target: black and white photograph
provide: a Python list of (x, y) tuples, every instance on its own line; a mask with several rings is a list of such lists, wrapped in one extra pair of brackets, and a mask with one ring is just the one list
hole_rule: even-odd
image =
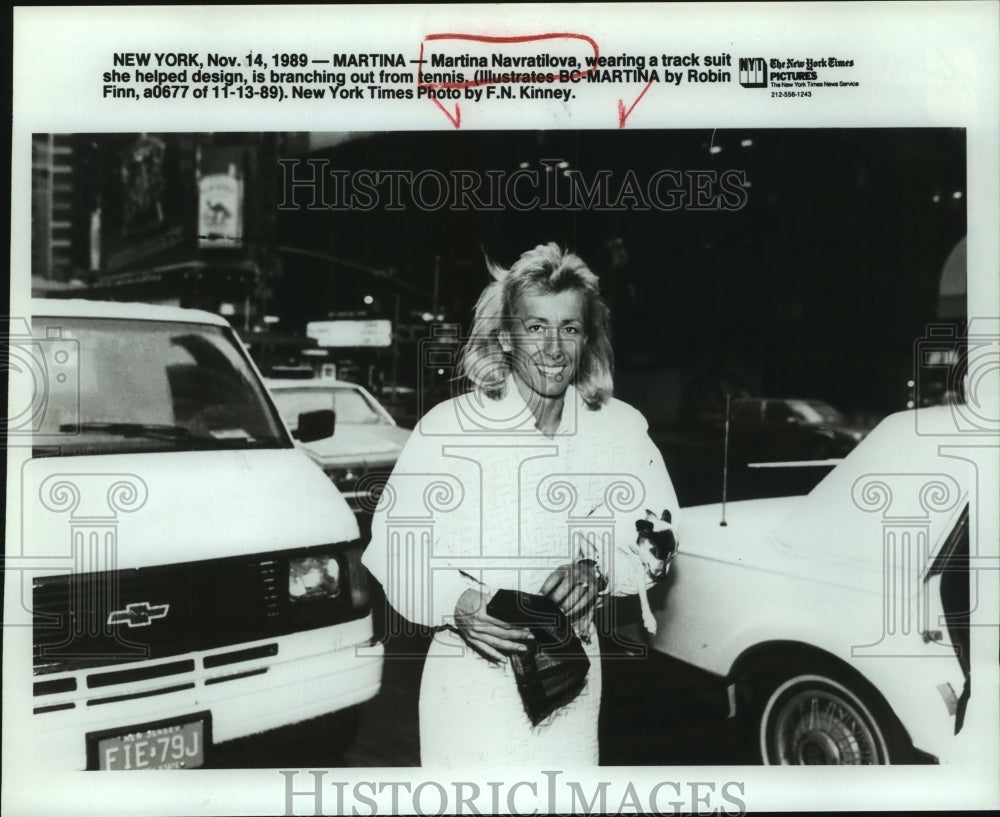
[[(800, 66), (788, 50), (766, 63), (722, 48), (674, 48), (670, 58), (560, 56), (598, 43), (592, 34), (499, 35), (486, 27), (475, 34), (423, 34), (414, 89), (437, 124), (404, 126), (404, 117), (320, 119), (238, 115), (224, 128), (164, 116), (167, 99), (143, 99), (143, 70), (167, 72), (150, 87), (222, 90), (216, 105), (278, 107), (281, 90), (344, 76), (404, 76), (395, 45), (325, 61), (314, 48), (209, 59), (171, 45), (174, 57), (115, 44), (87, 63), (102, 99), (129, 109), (121, 123), (25, 116), (15, 123), (11, 305), (4, 355), (9, 380), (3, 764), (72, 781), (53, 813), (83, 813), (68, 801), (110, 782), (137, 811), (165, 814), (189, 784), (206, 796), (188, 808), (210, 813), (741, 813), (764, 808), (873, 807), (848, 789), (818, 801), (828, 773), (775, 766), (899, 766), (874, 773), (882, 807), (947, 800), (949, 783), (987, 770), (997, 759), (996, 406), (1000, 304), (995, 302), (996, 178), (984, 184), (984, 125), (963, 118), (850, 115), (851, 87), (829, 88), (829, 117), (703, 116), (641, 119), (660, 84), (723, 83), (782, 105), (830, 77), (866, 79), (843, 44)], [(471, 124), (490, 93), (567, 90), (537, 105), (568, 108), (587, 85), (497, 75), (478, 47), (517, 54), (527, 40), (540, 66), (562, 65), (630, 84), (613, 120)], [(45, 813), (46, 797), (5, 773), (4, 797), (26, 813)], [(958, 804), (976, 808), (1000, 794), (986, 785)], [(160, 105), (148, 128), (133, 108)]]
[[(416, 765), (433, 758), (506, 757), (517, 739), (551, 759), (563, 748), (590, 764), (935, 762), (952, 747), (969, 702), (968, 575), (946, 567), (968, 559), (969, 478), (956, 467), (908, 536), (929, 536), (920, 559), (895, 551), (872, 464), (885, 471), (941, 469), (933, 437), (919, 460), (920, 424), (965, 406), (965, 132), (960, 129), (714, 130), (710, 131), (35, 135), (35, 335), (64, 343), (78, 371), (72, 389), (50, 394), (34, 440), (39, 500), (56, 515), (80, 513), (52, 475), (109, 461), (142, 479), (120, 486), (123, 506), (113, 563), (93, 565), (106, 582), (107, 613), (63, 575), (33, 586), (37, 730), (53, 733), (68, 762), (111, 769), (151, 763), (155, 739), (131, 747), (124, 734), (88, 741), (117, 723), (170, 720), (168, 765), (213, 763), (295, 765)], [(507, 628), (487, 608), (498, 590), (549, 597), (579, 635), (593, 636), (578, 694), (533, 724), (512, 657), (541, 648), (528, 627)], [(892, 630), (881, 631), (885, 569), (903, 569), (904, 598)], [(929, 611), (948, 617), (948, 638), (921, 630)], [(334, 486), (297, 481), (310, 459)], [(510, 735), (483, 742), (483, 719), (512, 728)], [(927, 365), (914, 372), (914, 350), (926, 348)], [(59, 243), (49, 213), (65, 213)], [(920, 584), (937, 563), (937, 582)]]

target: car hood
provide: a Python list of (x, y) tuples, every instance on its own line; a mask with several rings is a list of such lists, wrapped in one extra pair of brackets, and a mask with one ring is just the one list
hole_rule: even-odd
[(968, 498), (970, 481), (975, 469), (969, 461), (948, 452), (946, 446), (960, 439), (945, 409), (898, 413), (886, 418), (812, 490), (774, 531), (775, 540), (790, 551), (807, 551), (855, 564), (881, 564), (886, 546), (893, 537), (918, 537), (929, 545), (931, 555), (954, 524)]
[(895, 570), (925, 570), (956, 521), (968, 497), (974, 466), (959, 456), (949, 456), (946, 443), (954, 443), (956, 432), (949, 427), (943, 412), (902, 413), (886, 418), (806, 496), (733, 502), (726, 505), (726, 526), (721, 526), (722, 504), (682, 508), (678, 529), (679, 553), (855, 587), (878, 588), (888, 552), (900, 541), (923, 542), (927, 553), (915, 564), (905, 560), (892, 563)]
[[(882, 561), (874, 561), (864, 566), (846, 562), (838, 549), (823, 554), (812, 549), (812, 539), (796, 540), (789, 546), (782, 542), (775, 533), (800, 512), (807, 500), (807, 496), (799, 496), (727, 502), (725, 515), (726, 525), (722, 526), (721, 504), (684, 508), (678, 530), (679, 554), (683, 561), (690, 557), (735, 565), (747, 569), (873, 591), (877, 589), (881, 580), (878, 570)], [(747, 577), (753, 575), (748, 572), (740, 575)]]
[[(816, 582), (876, 592), (881, 585), (881, 551), (871, 548), (870, 553), (879, 556), (860, 563), (846, 559), (842, 549), (832, 548), (828, 551), (817, 551), (813, 545), (818, 531), (810, 528), (800, 538), (785, 542), (777, 535), (806, 505), (807, 496), (735, 501), (726, 505), (726, 526), (721, 525), (721, 504), (683, 508), (681, 524), (677, 527), (681, 576), (685, 572), (684, 562), (691, 557), (747, 569), (737, 574), (753, 585), (754, 570)], [(841, 527), (841, 539), (850, 541), (851, 535)], [(745, 594), (752, 592), (749, 586), (738, 591)]]
[(411, 431), (395, 426), (384, 425), (346, 424), (337, 424), (334, 436), (301, 445), (313, 458), (322, 463), (342, 462), (375, 462), (395, 461), (410, 435)]
[(726, 527), (720, 527), (721, 504), (683, 508), (679, 531), (681, 552), (696, 552), (728, 560), (745, 547), (755, 547), (763, 560), (771, 560), (763, 551), (771, 552), (786, 568), (800, 561), (824, 561), (829, 569), (881, 568), (887, 543), (896, 535), (920, 536), (929, 544), (931, 556), (954, 524), (968, 496), (971, 465), (960, 457), (950, 456), (941, 447), (954, 439), (942, 412), (902, 413), (888, 417), (856, 447), (806, 496), (733, 502), (726, 505)]
[(38, 458), (26, 461), (21, 469), (21, 507), (15, 508), (22, 556), (63, 569), (74, 567), (74, 541), (91, 541), (90, 552), (102, 551), (98, 561), (118, 569), (232, 556), (352, 540), (359, 536), (356, 519), (324, 473), (296, 448), (272, 450), (214, 451)]
[(680, 552), (726, 561), (742, 562), (748, 546), (759, 551), (767, 541), (771, 531), (781, 524), (804, 498), (800, 496), (730, 502), (725, 505), (725, 526), (720, 524), (723, 519), (723, 505), (718, 503), (683, 508), (677, 531)]

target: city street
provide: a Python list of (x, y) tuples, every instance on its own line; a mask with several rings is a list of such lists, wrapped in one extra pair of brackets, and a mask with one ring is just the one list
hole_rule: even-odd
[[(612, 639), (610, 621), (639, 626), (639, 596), (617, 598), (602, 615), (600, 763), (624, 767), (746, 764), (761, 754), (731, 710), (724, 683), (694, 667), (707, 665), (735, 680), (739, 714), (757, 712), (768, 762), (909, 763), (912, 734), (924, 756), (941, 756), (969, 698), (969, 652), (955, 636), (954, 660), (881, 675), (853, 654), (893, 620), (907, 658), (938, 655), (946, 634), (905, 616), (942, 616), (956, 632), (968, 631), (967, 553), (980, 477), (932, 441), (980, 425), (963, 385), (976, 383), (967, 308), (966, 130), (958, 127), (350, 132), (264, 131), (33, 133), (31, 140), (31, 341), (25, 345), (25, 394), (52, 371), (59, 386), (32, 405), (32, 480), (21, 496), (29, 550), (47, 553), (68, 518), (42, 488), (101, 475), (129, 475), (132, 505), (102, 487), (121, 546), (113, 565), (83, 561), (84, 539), (72, 540), (78, 581), (116, 581), (109, 609), (83, 610), (68, 578), (32, 585), (36, 724), (57, 769), (139, 764), (165, 729), (195, 754), (160, 756), (155, 764), (257, 769), (420, 766), (419, 688), (432, 633), (393, 619), (376, 580), (365, 593), (363, 563), (420, 622), (439, 623), (396, 594), (456, 558), (515, 554), (527, 570), (585, 552), (576, 537), (633, 535), (644, 509), (678, 528), (679, 567), (649, 597), (656, 634), (626, 651)], [(513, 697), (508, 715), (482, 701), (483, 738), (508, 758), (521, 703)], [(675, 554), (640, 531), (638, 574), (609, 592), (636, 587)], [(893, 585), (928, 597), (888, 600), (885, 575), (896, 541), (924, 549), (901, 558), (908, 578)], [(131, 668), (109, 669), (122, 637), (148, 650)], [(49, 651), (75, 640), (88, 615), (84, 652), (54, 660)], [(552, 441), (515, 466), (535, 431)], [(386, 536), (369, 535), (374, 505), (381, 504)], [(373, 638), (385, 646), (385, 658), (353, 652)], [(915, 706), (927, 689), (942, 693), (946, 705)], [(364, 702), (302, 723), (298, 717)], [(895, 540), (898, 518), (914, 526)], [(435, 705), (455, 707), (451, 690)]]

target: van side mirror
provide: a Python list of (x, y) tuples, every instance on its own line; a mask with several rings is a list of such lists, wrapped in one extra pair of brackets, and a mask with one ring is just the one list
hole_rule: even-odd
[(334, 434), (335, 424), (335, 413), (331, 408), (299, 413), (297, 431), (292, 435), (301, 442), (306, 443), (328, 438)]

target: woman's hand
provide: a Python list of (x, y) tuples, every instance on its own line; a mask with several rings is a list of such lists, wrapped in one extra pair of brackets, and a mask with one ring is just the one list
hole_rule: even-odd
[(601, 588), (600, 577), (592, 563), (578, 562), (561, 566), (552, 572), (544, 582), (539, 592), (551, 598), (571, 620), (578, 620), (590, 613), (596, 601)]
[(527, 652), (534, 637), (528, 629), (511, 625), (486, 613), (487, 595), (471, 587), (460, 596), (455, 608), (455, 622), (458, 632), (471, 647), (489, 660), (502, 663), (509, 654)]

